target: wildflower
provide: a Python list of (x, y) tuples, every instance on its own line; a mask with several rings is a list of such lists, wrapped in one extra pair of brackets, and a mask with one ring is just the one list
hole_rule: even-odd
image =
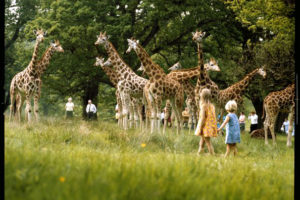
[(141, 147), (145, 148), (143, 147), (146, 147), (146, 145), (147, 144), (143, 143), (142, 142)]
[(62, 175), (59, 179), (59, 181), (63, 183), (64, 181), (65, 183), (65, 177), (62, 177)]

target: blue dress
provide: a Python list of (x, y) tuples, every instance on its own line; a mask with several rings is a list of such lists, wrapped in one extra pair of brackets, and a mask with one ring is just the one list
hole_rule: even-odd
[(226, 132), (225, 143), (228, 144), (240, 143), (240, 129), (238, 117), (233, 113), (229, 113), (227, 116), (229, 117), (229, 121), (226, 125)]

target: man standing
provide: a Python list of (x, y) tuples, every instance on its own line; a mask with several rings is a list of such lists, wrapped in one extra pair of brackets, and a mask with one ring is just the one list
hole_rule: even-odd
[(71, 119), (73, 118), (73, 114), (74, 104), (72, 101), (72, 100), (71, 96), (69, 99), (68, 97), (68, 101), (65, 106), (66, 112), (66, 117), (67, 119)]
[(251, 132), (257, 129), (258, 127), (258, 116), (257, 116), (255, 111), (252, 111), (250, 115), (248, 117), (249, 120), (251, 120), (250, 131), (250, 135), (251, 133)]
[(90, 100), (88, 100), (88, 103), (86, 109), (88, 120), (96, 119), (96, 114), (97, 110), (95, 105), (91, 103), (93, 102)]

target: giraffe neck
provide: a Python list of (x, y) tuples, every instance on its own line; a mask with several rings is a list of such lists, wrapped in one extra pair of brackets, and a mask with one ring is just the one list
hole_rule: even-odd
[(111, 42), (107, 41), (105, 45), (105, 48), (107, 52), (113, 66), (118, 75), (118, 77), (122, 77), (123, 76), (125, 71), (129, 71), (129, 73), (134, 73), (133, 71), (125, 62), (120, 56)]
[(197, 43), (198, 57), (198, 66), (200, 66), (201, 70), (204, 70), (204, 66), (203, 55), (202, 44), (201, 43)]
[(242, 80), (231, 86), (230, 87), (232, 88), (241, 91), (238, 93), (242, 94), (246, 89), (249, 86), (250, 82), (251, 81), (252, 81), (254, 77), (257, 73), (259, 69), (255, 69), (255, 70), (246, 75)]
[(31, 61), (30, 60), (31, 67), (34, 67), (36, 64), (38, 55), (39, 45), (41, 42), (40, 41), (36, 41), (36, 43), (34, 49), (34, 50)]
[(114, 86), (115, 87), (117, 87), (118, 81), (118, 76), (116, 72), (116, 71), (111, 68), (107, 66), (101, 66), (101, 67), (106, 74), (109, 78), (111, 82)]
[(205, 86), (206, 85), (208, 80), (210, 80), (207, 75), (207, 73), (205, 69), (204, 68), (203, 56), (203, 52), (201, 43), (197, 43), (198, 51), (198, 62), (199, 70), (199, 74), (197, 82), (197, 85), (201, 86)]
[(182, 87), (183, 85), (184, 92), (187, 96), (187, 98), (194, 98), (194, 91), (195, 87), (188, 81), (184, 81), (183, 83), (182, 81)]
[(51, 45), (45, 52), (41, 59), (37, 62), (37, 67), (38, 75), (41, 76), (44, 72), (48, 66), (50, 62), (50, 58), (51, 59), (53, 54), (55, 50)]
[(166, 75), (163, 69), (155, 63), (153, 62), (151, 58), (142, 46), (138, 44), (138, 46), (135, 50), (136, 53), (145, 69), (144, 71), (148, 76), (150, 81), (158, 80), (159, 79), (163, 76), (167, 76)]

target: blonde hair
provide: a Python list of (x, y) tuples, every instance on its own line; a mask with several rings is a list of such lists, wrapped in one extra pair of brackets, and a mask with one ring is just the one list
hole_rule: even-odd
[(230, 112), (235, 112), (237, 109), (237, 104), (235, 100), (230, 100), (230, 102), (229, 100), (225, 106), (225, 109)]
[(211, 93), (209, 89), (206, 88), (202, 90), (200, 94), (201, 101), (203, 101), (205, 103), (209, 103), (211, 99)]

